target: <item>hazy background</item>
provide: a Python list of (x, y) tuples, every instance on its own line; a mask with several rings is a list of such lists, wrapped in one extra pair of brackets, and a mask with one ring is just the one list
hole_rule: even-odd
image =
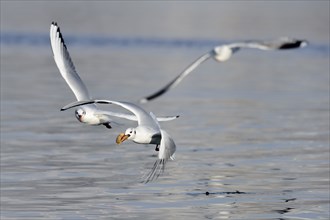
[[(257, 219), (329, 219), (329, 1), (138, 1), (94, 1), (0, 1), (1, 43), (1, 219)], [(79, 123), (74, 117), (73, 111), (59, 112), (60, 108), (74, 100), (74, 96), (60, 75), (53, 59), (49, 43), (49, 28), (52, 21), (58, 22), (77, 70), (94, 97), (134, 101), (155, 91), (175, 76), (200, 55), (220, 43), (254, 39), (272, 39), (283, 36), (307, 39), (310, 46), (297, 50), (268, 52), (252, 50), (243, 50), (226, 63), (219, 64), (211, 60), (207, 61), (172, 91), (143, 107), (157, 115), (182, 115), (178, 120), (161, 124), (173, 137), (177, 145), (176, 160), (168, 163), (165, 174), (153, 183), (141, 184), (138, 179), (150, 169), (155, 159), (154, 146), (137, 145), (130, 142), (117, 146), (114, 142), (116, 135), (135, 123), (120, 125), (111, 130)], [(113, 106), (101, 106), (105, 109), (113, 109)]]

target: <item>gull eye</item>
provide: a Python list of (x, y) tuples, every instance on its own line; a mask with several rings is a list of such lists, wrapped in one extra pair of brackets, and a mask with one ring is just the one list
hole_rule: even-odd
[(129, 132), (132, 133), (132, 131)]
[(136, 134), (136, 131), (134, 131), (134, 134)]

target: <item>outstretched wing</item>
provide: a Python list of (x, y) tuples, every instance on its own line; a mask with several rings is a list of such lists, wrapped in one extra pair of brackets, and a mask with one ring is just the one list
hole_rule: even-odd
[(75, 69), (75, 67), (72, 61), (66, 46), (62, 35), (59, 27), (57, 23), (53, 22), (50, 27), (50, 40), (54, 58), (56, 64), (62, 76), (65, 80), (73, 92), (77, 100), (89, 100), (90, 98), (87, 88), (79, 76)]
[(228, 44), (227, 46), (233, 49), (235, 48), (239, 49), (240, 48), (251, 48), (263, 50), (279, 50), (292, 49), (305, 47), (308, 43), (306, 40), (295, 39), (287, 37), (283, 37), (278, 39), (270, 41), (249, 41), (236, 43)]
[[(104, 115), (111, 117), (112, 116), (129, 120), (136, 121), (137, 121), (137, 117), (133, 114), (128, 114), (115, 112), (109, 111), (99, 110), (95, 110), (95, 113), (93, 114), (101, 116)], [(166, 116), (156, 117), (156, 120), (162, 122), (166, 121), (170, 121), (178, 118), (180, 116), (178, 115), (174, 116)]]
[[(103, 104), (115, 104), (115, 102), (115, 101), (103, 100), (90, 100), (86, 101), (82, 100), (84, 101), (77, 101), (69, 104), (61, 108), (61, 111), (64, 111), (78, 106), (96, 103)], [(133, 115), (122, 113), (113, 112), (111, 111), (95, 110), (95, 114), (112, 116), (126, 119), (136, 121), (138, 121), (138, 117), (135, 115)], [(175, 115), (177, 116), (167, 116), (157, 117), (157, 121), (170, 121), (179, 118), (179, 115)], [(116, 103), (120, 103), (118, 102), (116, 102)]]
[(210, 52), (208, 52), (200, 57), (192, 63), (182, 72), (166, 85), (162, 88), (156, 92), (140, 100), (140, 103), (145, 103), (154, 99), (160, 96), (165, 93), (172, 88), (173, 88), (176, 86), (187, 76), (196, 68), (205, 61), (211, 57), (212, 53)]
[[(138, 106), (132, 103), (127, 102), (123, 102), (107, 100), (91, 100), (87, 101), (78, 101), (67, 105), (62, 108), (61, 111), (62, 111), (75, 107), (83, 105), (96, 103), (101, 104), (114, 104), (122, 107), (133, 113), (136, 117), (139, 125), (144, 126), (146, 126), (159, 130), (157, 125), (153, 118), (145, 110)], [(117, 117), (120, 117), (119, 114), (118, 112)], [(121, 116), (124, 118), (126, 117)], [(112, 115), (115, 116), (117, 115)]]

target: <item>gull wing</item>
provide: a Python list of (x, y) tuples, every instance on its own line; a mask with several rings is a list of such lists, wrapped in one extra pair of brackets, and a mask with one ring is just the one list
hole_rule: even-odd
[[(79, 101), (72, 103), (69, 104), (63, 107), (61, 110), (62, 111), (75, 107), (82, 105), (97, 103), (98, 104), (114, 104), (122, 107), (133, 113), (136, 117), (138, 122), (138, 125), (145, 126), (146, 126), (157, 129), (158, 131), (158, 126), (154, 119), (145, 110), (138, 106), (132, 103), (127, 102), (123, 102), (107, 100), (91, 100), (89, 101)], [(117, 113), (117, 117), (120, 117), (121, 113)], [(125, 118), (123, 115), (121, 117)]]
[(154, 114), (155, 113), (150, 112), (149, 114), (150, 116), (153, 120), (157, 126), (158, 129), (161, 130), (158, 120)]
[(158, 126), (154, 119), (143, 109), (140, 107), (132, 103), (127, 102), (123, 102), (106, 100), (95, 100), (95, 103), (104, 104), (114, 104), (122, 107), (133, 113), (137, 118), (138, 124), (140, 126), (148, 126), (153, 128), (158, 129)]
[(270, 41), (250, 41), (228, 44), (227, 46), (233, 49), (234, 48), (238, 48), (236, 49), (243, 48), (251, 48), (263, 50), (279, 50), (292, 49), (305, 47), (308, 43), (306, 40), (303, 40), (286, 37), (283, 37), (278, 39)]
[[(109, 111), (100, 110), (96, 109), (94, 114), (101, 117), (103, 115), (112, 116), (127, 119), (127, 120), (138, 121), (138, 117), (135, 115), (128, 114)], [(89, 100), (87, 101), (83, 100), (81, 101), (77, 101), (69, 104), (61, 108), (61, 111), (64, 111), (78, 106), (96, 103), (107, 104), (114, 104), (115, 101), (103, 100)], [(170, 121), (179, 118), (179, 115), (175, 115), (177, 116), (164, 116), (158, 117), (157, 116), (156, 121), (164, 122), (165, 121)], [(131, 104), (135, 106), (137, 105)]]
[(53, 22), (50, 27), (50, 38), (51, 46), (55, 62), (62, 76), (65, 80), (73, 92), (75, 96), (78, 101), (83, 100), (89, 100), (90, 98), (87, 88), (79, 76), (75, 69), (75, 67), (72, 61), (69, 53), (66, 46), (62, 35), (59, 27), (57, 23)]
[[(100, 110), (96, 110), (94, 114), (97, 115), (101, 115), (112, 116), (121, 118), (133, 121), (137, 121), (137, 117), (135, 115), (122, 113), (115, 112), (109, 111)], [(178, 115), (176, 116), (166, 116), (156, 117), (156, 120), (159, 121), (163, 122), (166, 121), (170, 121), (178, 118), (180, 116)]]
[(209, 52), (200, 57), (192, 63), (182, 72), (166, 85), (162, 88), (156, 92), (140, 100), (140, 103), (145, 103), (154, 99), (160, 96), (165, 93), (172, 88), (173, 88), (176, 86), (188, 75), (196, 68), (212, 56), (212, 54), (213, 53)]
[(174, 157), (174, 154), (176, 150), (176, 145), (174, 141), (170, 135), (164, 130), (161, 129), (161, 133), (162, 137), (159, 150), (158, 158), (161, 159), (166, 159), (164, 160), (172, 159), (173, 161)]

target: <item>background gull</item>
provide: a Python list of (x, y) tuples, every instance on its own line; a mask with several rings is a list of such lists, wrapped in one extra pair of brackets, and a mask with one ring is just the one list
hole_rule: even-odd
[(210, 58), (212, 58), (218, 62), (222, 62), (226, 61), (231, 58), (231, 56), (242, 48), (250, 48), (264, 50), (283, 50), (299, 48), (307, 46), (307, 41), (303, 40), (288, 38), (289, 37), (285, 37), (272, 41), (250, 41), (227, 44), (220, 45), (214, 48), (210, 51), (206, 53), (201, 56), (191, 64), (182, 72), (166, 85), (164, 87), (150, 95), (140, 100), (141, 103), (145, 103), (154, 99), (162, 95), (171, 89), (175, 87), (187, 76), (196, 68), (201, 64)]

